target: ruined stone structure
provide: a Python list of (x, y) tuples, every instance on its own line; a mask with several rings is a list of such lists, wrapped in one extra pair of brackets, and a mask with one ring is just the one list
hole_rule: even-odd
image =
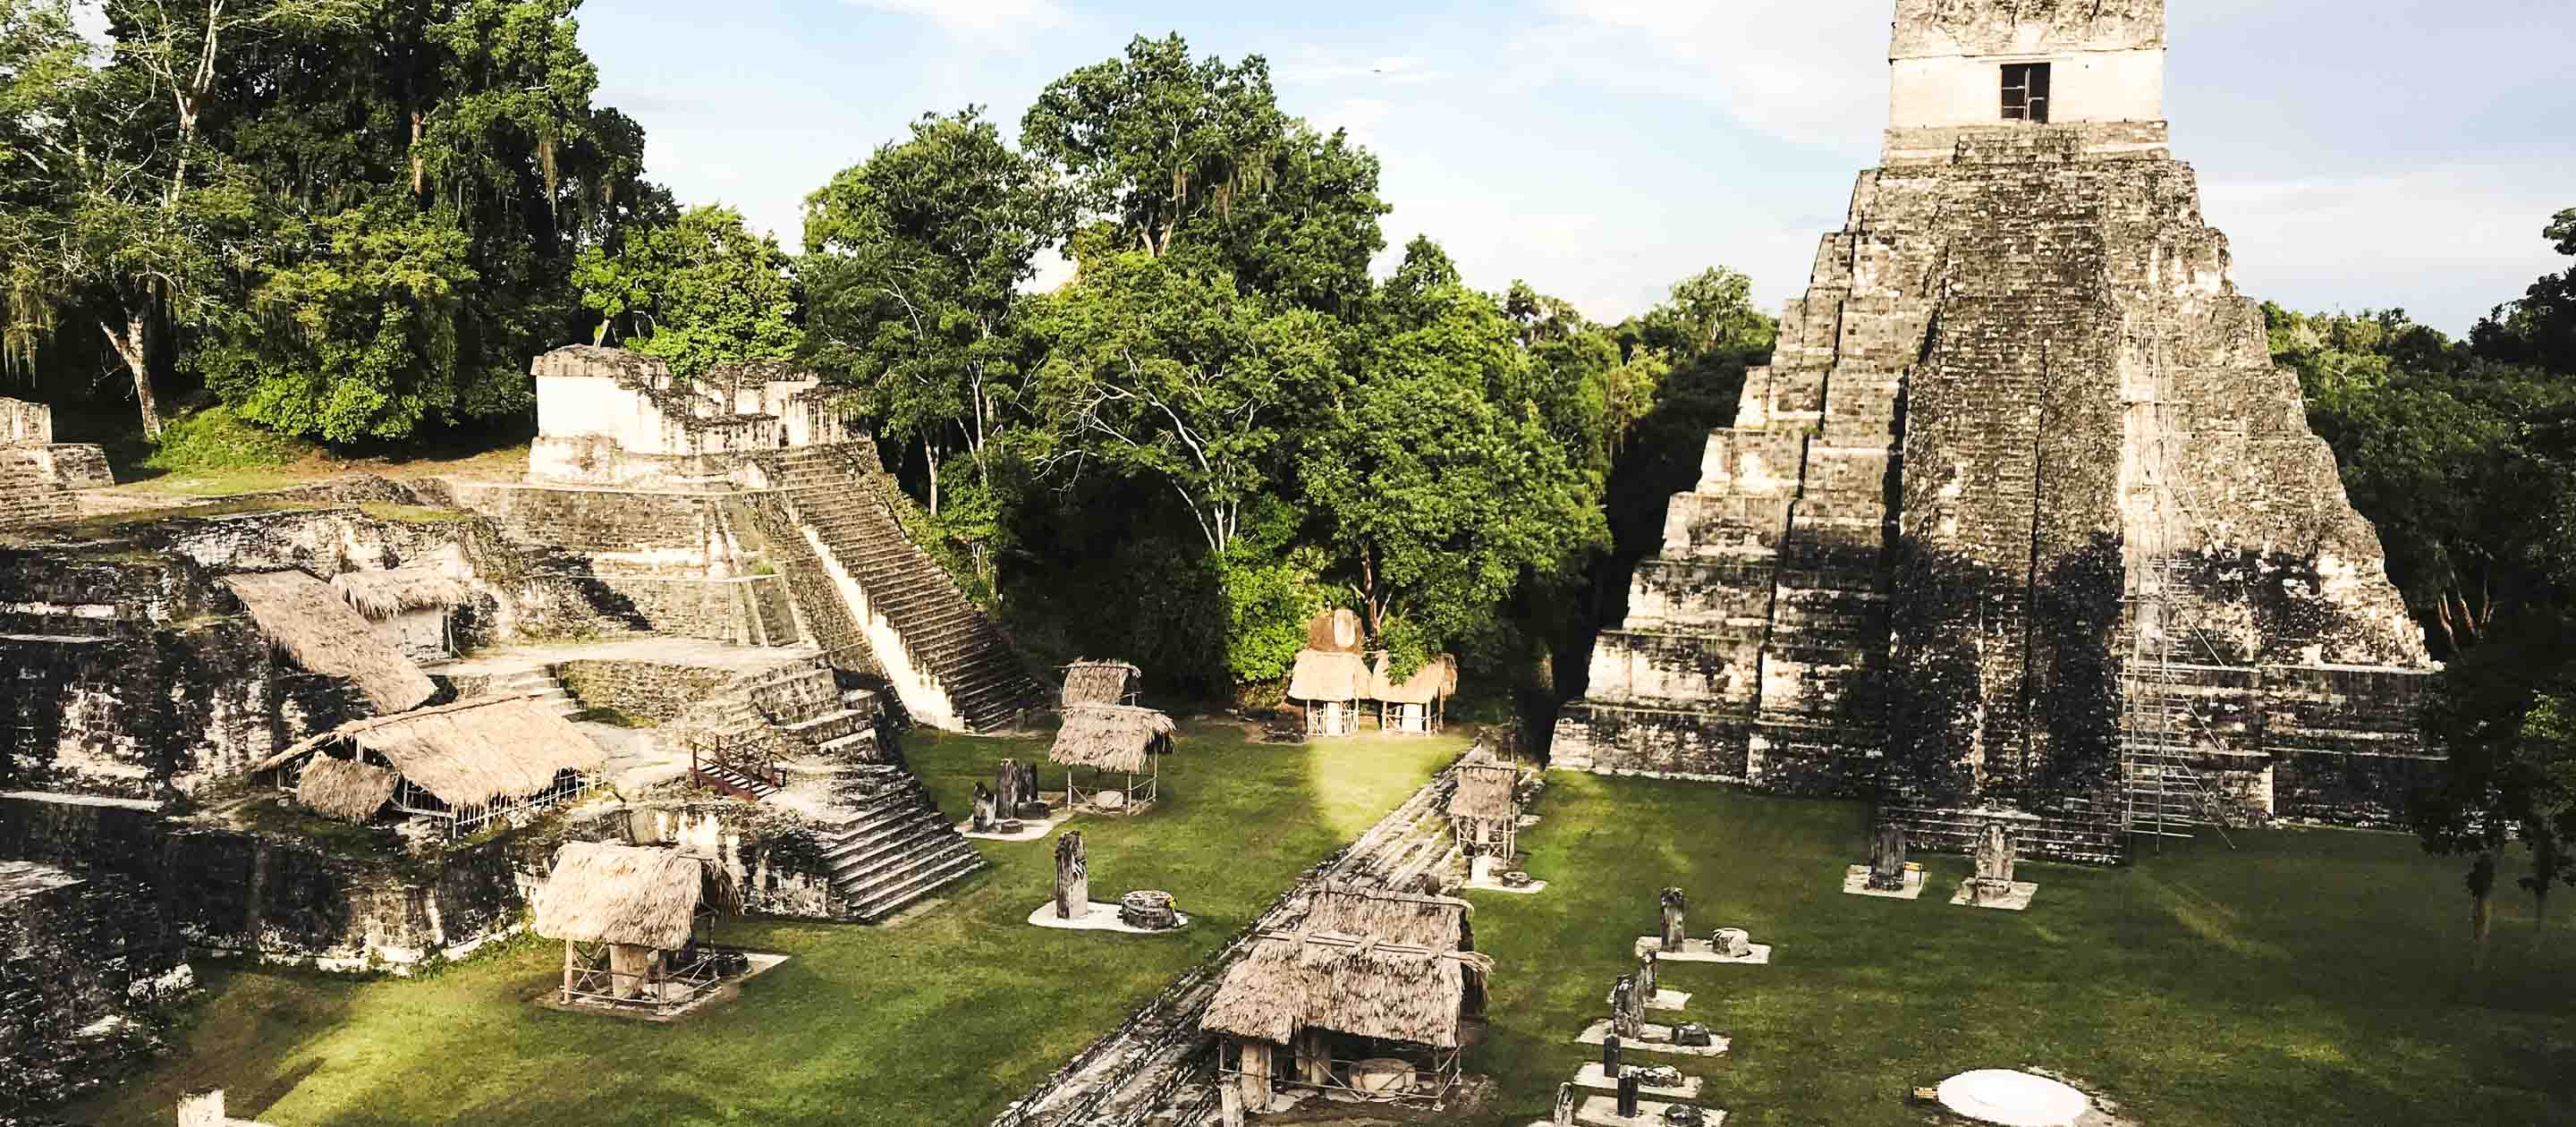
[(114, 484), (103, 450), (92, 444), (56, 444), (49, 406), (0, 396), (0, 532), (13, 531), (72, 516), (76, 512), (70, 491)]
[[(2430, 667), (2420, 634), (2388, 580), (2375, 530), (2348, 505), (2329, 448), (2308, 430), (2295, 375), (2271, 366), (2260, 309), (2231, 285), (2226, 240), (2202, 221), (2193, 170), (2169, 156), (2162, 113), (2163, 0), (1899, 0), (1883, 166), (1860, 175), (1845, 228), (1823, 238), (1808, 291), (1786, 307), (1773, 365), (1749, 374), (1735, 427), (1711, 435), (1698, 488), (1672, 499), (1663, 550), (1634, 573), (1626, 623), (1598, 638), (1587, 697), (1560, 717), (1552, 756), (1559, 767), (1743, 782), (1792, 793), (1880, 793), (1898, 808), (1935, 811), (1990, 804), (2056, 810), (2098, 828), (2138, 806), (2134, 791), (2203, 783), (2242, 811), (2341, 820), (2382, 818), (2425, 759), (2410, 707)], [(2034, 852), (2102, 855), (2106, 842), (2055, 829), (2032, 835)], [(1917, 819), (1917, 844), (1957, 848), (1965, 825), (1939, 816)]]
[(491, 516), (509, 536), (634, 629), (758, 645), (814, 644), (839, 667), (883, 681), (914, 722), (977, 733), (1009, 727), (1051, 696), (1030, 676), (997, 629), (905, 531), (899, 513), (907, 503), (866, 438), (845, 428), (835, 394), (810, 376), (754, 364), (678, 381), (656, 360), (615, 349), (575, 345), (536, 359), (540, 427), (525, 484), (448, 482), (455, 504)]

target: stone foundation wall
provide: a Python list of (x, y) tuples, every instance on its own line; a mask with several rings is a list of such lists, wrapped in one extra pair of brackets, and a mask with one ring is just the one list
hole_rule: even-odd
[(457, 505), (488, 517), (506, 537), (638, 567), (660, 566), (703, 569), (709, 562), (709, 545), (717, 539), (724, 495), (716, 493), (522, 485), (450, 480), (444, 484)]
[(519, 928), (540, 869), (530, 870), (527, 845), (515, 834), (432, 857), (334, 852), (304, 841), (168, 818), (149, 806), (54, 795), (0, 794), (0, 858), (56, 865), (87, 865), (95, 873), (146, 886), (173, 939), (198, 953), (343, 971), (408, 968), (436, 955), (454, 957)]
[(637, 661), (575, 660), (554, 667), (554, 673), (576, 700), (585, 707), (608, 708), (665, 723), (675, 720), (692, 705), (707, 698), (736, 675), (734, 671), (695, 666)]
[(169, 929), (150, 888), (127, 877), (90, 874), (24, 861), (0, 861), (0, 961), (9, 971), (0, 975), (0, 1117), (30, 1107), (42, 1107), (96, 1090), (158, 1049), (155, 1031), (160, 1003), (189, 981), (176, 937)]
[(508, 837), (425, 860), (402, 857), (363, 858), (335, 855), (305, 843), (223, 830), (184, 828), (171, 833), (165, 848), (165, 886), (172, 894), (174, 924), (193, 951), (343, 971), (409, 968), (433, 957), (456, 957), (520, 927), (534, 886)]
[(605, 616), (651, 632), (744, 645), (787, 646), (799, 641), (794, 616), (788, 606), (785, 579), (776, 575), (758, 575), (726, 579), (610, 572), (590, 575), (574, 581)]
[(74, 500), (55, 478), (49, 460), (32, 448), (0, 446), (0, 532), (18, 532), (44, 524), (65, 520), (76, 514)]

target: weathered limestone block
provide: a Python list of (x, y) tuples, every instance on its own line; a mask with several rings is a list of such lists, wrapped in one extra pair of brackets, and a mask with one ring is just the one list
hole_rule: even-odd
[(1056, 874), (1052, 904), (1058, 919), (1073, 920), (1087, 915), (1089, 902), (1086, 851), (1081, 831), (1070, 830), (1059, 834), (1055, 846)]
[(1906, 831), (1902, 825), (1890, 823), (1880, 826), (1874, 835), (1866, 887), (1881, 891), (1901, 891), (1904, 886), (1906, 858)]

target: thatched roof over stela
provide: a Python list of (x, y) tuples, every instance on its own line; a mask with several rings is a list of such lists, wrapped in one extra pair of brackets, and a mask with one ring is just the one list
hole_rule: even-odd
[(1156, 745), (1171, 738), (1177, 727), (1172, 718), (1158, 711), (1134, 706), (1093, 704), (1066, 708), (1064, 722), (1048, 754), (1049, 761), (1058, 765), (1094, 769), (1131, 775), (1149, 772)]
[(570, 842), (559, 848), (550, 874), (534, 896), (534, 930), (545, 938), (588, 943), (601, 942), (673, 951), (688, 945), (694, 919), (702, 907), (722, 912), (739, 911), (739, 898), (729, 876), (713, 862), (674, 849), (601, 842)]
[(1491, 972), (1491, 959), (1461, 947), (1467, 941), (1465, 901), (1329, 887), (1316, 893), (1306, 921), (1293, 932), (1263, 932), (1228, 973), (1200, 1023), (1205, 1031), (1285, 1045), (1304, 1027), (1445, 1048), (1458, 1048), (1461, 1016), (1471, 975), (1479, 979)]

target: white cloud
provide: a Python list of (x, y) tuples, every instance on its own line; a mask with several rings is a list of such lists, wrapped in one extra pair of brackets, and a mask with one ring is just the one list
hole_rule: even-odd
[(1709, 100), (1744, 124), (1773, 136), (1810, 143), (1841, 144), (1872, 139), (1885, 120), (1885, 61), (1889, 22), (1886, 5), (1878, 0), (1746, 0), (1722, 5), (1674, 3), (1664, 0), (1547, 0), (1557, 20), (1521, 37), (1514, 77), (1531, 84), (1573, 83)]
[(2458, 335), (2496, 303), (2518, 297), (2535, 276), (2565, 265), (2539, 232), (2564, 199), (2550, 187), (2576, 177), (2576, 162), (2558, 167), (2452, 165), (2383, 175), (2285, 180), (2210, 180), (2203, 193), (2210, 224), (2228, 234), (2238, 283), (2249, 295), (2311, 310), (2399, 306), (2422, 322)]
[(1308, 123), (1319, 131), (1328, 134), (1337, 129), (1345, 130), (1356, 144), (1375, 150), (1379, 147), (1376, 127), (1396, 110), (1389, 102), (1363, 97), (1344, 99), (1320, 112), (1303, 115)]
[(935, 21), (952, 34), (971, 37), (1008, 36), (1047, 28), (1064, 20), (1065, 12), (1052, 0), (848, 0), (858, 7), (926, 18)]

